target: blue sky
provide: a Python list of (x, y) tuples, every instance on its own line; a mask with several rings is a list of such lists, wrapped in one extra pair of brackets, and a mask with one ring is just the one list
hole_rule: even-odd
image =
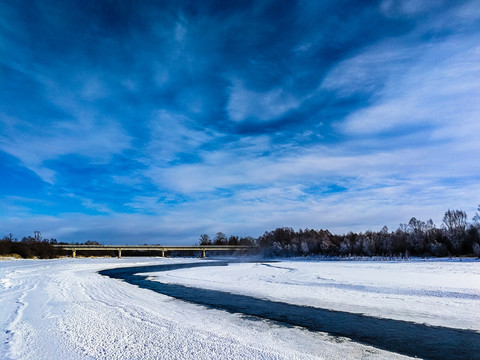
[(0, 235), (31, 236), (35, 230), (64, 242), (96, 240), (106, 244), (129, 243), (193, 244), (203, 232), (258, 236), (277, 227), (328, 229), (335, 233), (381, 229), (384, 224), (393, 230), (414, 216), (425, 221), (432, 218), (438, 227), (446, 209), (464, 209), (471, 218), (480, 202), (480, 1), (472, 1), (257, 1), (26, 1), (0, 0)]

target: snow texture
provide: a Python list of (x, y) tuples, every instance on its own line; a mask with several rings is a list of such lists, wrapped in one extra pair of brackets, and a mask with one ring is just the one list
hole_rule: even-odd
[[(182, 263), (207, 260), (181, 259), (124, 258), (0, 261), (0, 324), (1, 328), (0, 357), (4, 359), (234, 359), (242, 358), (249, 359), (400, 359), (406, 357), (353, 342), (347, 339), (293, 327), (286, 327), (270, 322), (212, 309), (178, 300), (98, 274), (98, 270), (127, 266)], [(151, 274), (152, 278), (163, 281), (203, 287), (300, 304), (372, 314), (378, 316), (422, 322), (460, 328), (479, 330), (480, 262), (319, 262), (283, 261), (278, 263), (254, 263), (232, 264), (227, 267), (206, 267)]]
[(152, 280), (224, 291), (295, 304), (370, 315), (379, 317), (447, 327), (480, 331), (480, 261), (465, 259), (453, 261), (424, 261), (416, 259), (407, 261), (282, 261), (278, 263), (261, 262), (257, 263), (232, 263), (227, 267), (182, 269), (172, 272), (151, 273)]

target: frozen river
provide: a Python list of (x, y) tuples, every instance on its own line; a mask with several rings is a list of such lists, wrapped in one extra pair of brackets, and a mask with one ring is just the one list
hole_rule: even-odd
[[(431, 344), (448, 349), (449, 358), (477, 358), (479, 342), (480, 265), (478, 261), (459, 262), (437, 261), (380, 262), (368, 261), (296, 261), (240, 263), (213, 265), (210, 261), (190, 259), (154, 259), (127, 258), (123, 259), (81, 259), (0, 261), (0, 295), (2, 334), (0, 353), (11, 359), (67, 358), (71, 359), (248, 358), (283, 359), (402, 358), (397, 352), (429, 358), (439, 358)], [(124, 277), (126, 281), (99, 275), (98, 271), (120, 267), (126, 267), (120, 274), (117, 269), (111, 276)], [(189, 299), (185, 302), (171, 297)]]
[[(110, 277), (124, 280), (131, 284), (179, 299), (231, 312), (254, 316), (288, 325), (300, 326), (312, 331), (321, 331), (337, 336), (342, 336), (387, 350), (412, 356), (434, 359), (445, 359), (445, 354), (450, 354), (448, 358), (455, 359), (475, 358), (480, 353), (480, 334), (475, 331), (450, 328), (370, 316), (362, 314), (326, 309), (303, 305), (297, 305), (223, 291), (161, 282), (143, 274), (148, 273), (169, 272), (175, 275), (175, 271), (187, 269), (197, 271), (205, 267), (234, 266), (237, 273), (244, 273), (251, 265), (230, 263), (223, 261), (218, 262), (144, 266), (106, 270), (99, 273)], [(471, 293), (448, 291), (425, 291), (425, 296), (457, 298), (464, 297), (475, 299), (478, 295)], [(253, 262), (254, 267), (260, 265), (282, 269), (286, 269), (281, 262), (275, 263), (263, 263)], [(358, 285), (352, 288), (358, 291), (365, 291), (365, 286)], [(207, 268), (207, 273), (213, 271)]]

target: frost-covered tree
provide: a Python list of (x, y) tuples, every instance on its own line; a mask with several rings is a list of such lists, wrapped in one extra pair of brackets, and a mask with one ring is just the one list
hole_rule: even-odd
[(375, 241), (373, 238), (367, 237), (363, 237), (362, 242), (362, 251), (363, 255), (370, 256), (376, 255), (375, 254)]
[(301, 254), (305, 256), (308, 255), (309, 251), (309, 247), (306, 241), (302, 241), (300, 245), (300, 250)]
[(467, 214), (462, 210), (449, 210), (445, 214), (443, 218), (443, 223), (445, 227), (448, 232), (465, 231), (467, 224)]
[(480, 228), (480, 205), (479, 205), (476, 213), (472, 220), (473, 220), (474, 225), (478, 228)]
[(340, 244), (339, 249), (340, 254), (342, 255), (346, 255), (351, 253), (352, 247), (349, 240), (346, 238), (344, 238)]
[(480, 258), (480, 244), (478, 243), (474, 243), (472, 249), (473, 247), (473, 251), (475, 255), (476, 256)]
[(408, 224), (407, 231), (409, 235), (408, 241), (410, 250), (413, 254), (423, 255), (425, 251), (425, 234), (426, 226), (425, 222), (419, 220), (414, 217), (412, 217)]
[(446, 235), (450, 246), (453, 253), (458, 254), (460, 251), (463, 242), (465, 238), (467, 225), (467, 215), (464, 211), (460, 210), (449, 210), (445, 214), (443, 220), (443, 224)]

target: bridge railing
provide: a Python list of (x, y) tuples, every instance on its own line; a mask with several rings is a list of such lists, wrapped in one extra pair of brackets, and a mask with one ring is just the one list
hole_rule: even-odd
[(161, 256), (164, 257), (166, 251), (199, 251), (202, 258), (206, 256), (206, 251), (245, 251), (259, 249), (255, 246), (231, 245), (209, 245), (187, 246), (173, 246), (151, 245), (88, 245), (66, 244), (55, 244), (54, 247), (64, 250), (72, 251), (72, 257), (76, 257), (77, 251), (92, 251), (113, 250), (117, 252), (120, 259), (122, 255), (122, 251), (157, 251), (161, 252)]

